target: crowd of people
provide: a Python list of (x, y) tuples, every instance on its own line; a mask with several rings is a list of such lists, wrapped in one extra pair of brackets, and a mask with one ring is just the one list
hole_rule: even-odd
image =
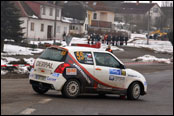
[(118, 33), (120, 34), (115, 33), (113, 34), (97, 34), (93, 33), (93, 34), (88, 35), (88, 44), (96, 44), (98, 42), (102, 42), (102, 44), (105, 44), (114, 46), (118, 46), (127, 45), (128, 38), (128, 34), (123, 33), (125, 34)]

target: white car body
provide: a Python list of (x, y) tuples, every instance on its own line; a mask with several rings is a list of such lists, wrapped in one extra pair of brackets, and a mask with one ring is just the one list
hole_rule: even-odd
[[(39, 58), (35, 60), (34, 67), (30, 72), (29, 79), (31, 84), (46, 86), (47, 86), (51, 89), (57, 90), (58, 91), (62, 90), (66, 82), (70, 79), (77, 78), (83, 86), (81, 90), (81, 92), (99, 92), (114, 93), (122, 95), (126, 95), (128, 89), (133, 82), (137, 82), (140, 84), (141, 88), (141, 95), (142, 95), (146, 94), (147, 90), (147, 83), (144, 76), (138, 72), (134, 70), (121, 67), (121, 65), (124, 66), (123, 64), (116, 56), (109, 52), (105, 51), (99, 51), (98, 49), (81, 47), (63, 47), (54, 46), (50, 47), (50, 48), (65, 50), (67, 54), (66, 57), (65, 61), (60, 62)], [(118, 61), (121, 68), (103, 66), (103, 64), (99, 65), (98, 64), (104, 60), (106, 60), (99, 57), (103, 55), (104, 55), (108, 56), (112, 60)], [(65, 62), (71, 65), (70, 66), (65, 68), (63, 73), (55, 73), (55, 71), (61, 64), (65, 63)], [(84, 60), (85, 63), (80, 63)], [(63, 54), (62, 50), (60, 54)], [(100, 60), (96, 58), (101, 58)], [(112, 64), (108, 64), (108, 65), (112, 65)], [(113, 64), (115, 66), (114, 63)]]

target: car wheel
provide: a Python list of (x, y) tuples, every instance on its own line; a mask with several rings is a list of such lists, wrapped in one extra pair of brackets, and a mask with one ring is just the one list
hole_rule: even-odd
[(72, 79), (68, 81), (67, 81), (64, 86), (62, 90), (62, 95), (65, 97), (69, 98), (73, 98), (77, 97), (80, 93), (80, 83), (76, 80)]
[(33, 90), (37, 93), (42, 94), (44, 94), (50, 89), (42, 87), (38, 86), (32, 86)]
[(100, 92), (98, 93), (99, 97), (105, 97), (106, 94), (102, 92)]
[(139, 83), (137, 82), (133, 82), (135, 83), (132, 83), (128, 89), (127, 96), (128, 99), (131, 100), (137, 100), (140, 96), (141, 91), (141, 87)]

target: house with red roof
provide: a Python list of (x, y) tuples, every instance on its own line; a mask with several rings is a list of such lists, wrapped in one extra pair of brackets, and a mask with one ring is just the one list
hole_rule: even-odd
[[(45, 1), (14, 1), (17, 8), (19, 9), (21, 16), (20, 20), (24, 21), (22, 22), (24, 23), (20, 25), (23, 27), (24, 27), (23, 32), (25, 33), (24, 36), (26, 38), (30, 40), (50, 40), (54, 39), (58, 40), (62, 40), (63, 38), (62, 36), (64, 32), (67, 34), (69, 33), (69, 23), (61, 20), (62, 18), (61, 9), (62, 11), (62, 5), (59, 5), (59, 4), (55, 6), (54, 4), (49, 3)], [(56, 26), (55, 24), (56, 22)]]

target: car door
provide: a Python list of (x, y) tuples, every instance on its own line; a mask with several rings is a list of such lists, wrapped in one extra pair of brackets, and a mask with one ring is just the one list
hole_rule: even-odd
[(117, 88), (124, 88), (125, 86), (125, 77), (126, 77), (124, 69), (120, 69), (121, 65), (121, 64), (114, 56), (109, 53), (95, 52), (94, 53), (95, 63), (94, 74), (96, 78), (106, 85), (109, 85), (110, 87)]
[[(76, 58), (79, 63), (79, 66), (81, 66), (81, 69), (80, 69), (83, 76), (85, 77), (89, 84), (91, 83), (91, 81), (89, 77), (90, 76), (85, 76), (86, 75), (90, 75), (88, 74), (94, 75), (94, 63), (92, 55), (92, 53), (87, 51), (78, 51), (74, 52)], [(83, 73), (82, 71), (83, 68)]]

